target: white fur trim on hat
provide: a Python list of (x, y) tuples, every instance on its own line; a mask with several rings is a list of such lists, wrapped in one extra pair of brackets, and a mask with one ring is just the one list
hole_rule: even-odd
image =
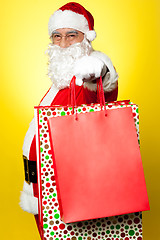
[(89, 41), (93, 41), (95, 39), (96, 35), (95, 31), (93, 30), (89, 30), (88, 22), (86, 18), (81, 14), (79, 14), (69, 10), (61, 11), (63, 10), (58, 10), (50, 17), (48, 25), (48, 30), (50, 37), (52, 34), (52, 32), (58, 29), (65, 28), (70, 28), (75, 29), (84, 33), (85, 35), (86, 33), (86, 37)]

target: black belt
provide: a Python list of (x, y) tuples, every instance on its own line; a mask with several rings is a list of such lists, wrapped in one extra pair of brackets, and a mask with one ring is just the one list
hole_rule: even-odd
[(32, 161), (27, 159), (27, 157), (23, 155), (24, 165), (25, 177), (25, 181), (30, 184), (31, 182), (33, 183), (37, 183), (37, 166), (36, 161)]

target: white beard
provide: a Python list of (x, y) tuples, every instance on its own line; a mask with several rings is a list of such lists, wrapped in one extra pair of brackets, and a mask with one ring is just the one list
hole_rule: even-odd
[(70, 46), (66, 48), (62, 48), (57, 45), (49, 44), (47, 51), (48, 55), (49, 55), (48, 70), (48, 75), (51, 80), (55, 86), (55, 87), (59, 89), (59, 90), (70, 86), (70, 82), (74, 74), (73, 71), (75, 61), (83, 56), (90, 55), (90, 54), (93, 50), (91, 44), (87, 41), (85, 37), (84, 36), (84, 40), (80, 43), (77, 43)]

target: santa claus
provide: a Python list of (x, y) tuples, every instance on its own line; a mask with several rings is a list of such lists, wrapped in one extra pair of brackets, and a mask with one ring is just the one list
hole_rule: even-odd
[[(41, 100), (40, 105), (68, 105), (68, 94), (70, 82), (73, 76), (76, 75), (76, 91), (77, 105), (88, 103), (97, 102), (97, 92), (96, 94), (97, 86), (96, 81), (101, 75), (102, 77), (106, 101), (113, 101), (117, 99), (118, 89), (118, 75), (108, 56), (101, 52), (93, 50), (91, 43), (96, 37), (96, 33), (94, 30), (94, 20), (92, 15), (84, 7), (77, 3), (71, 2), (63, 6), (59, 9), (50, 17), (48, 27), (51, 42), (48, 47), (47, 52), (49, 57), (48, 70), (48, 75), (52, 82), (52, 86)], [(25, 178), (24, 185), (20, 200), (20, 205), (24, 211), (37, 215), (38, 213), (38, 192), (36, 180), (36, 172), (35, 168), (36, 164), (36, 152), (35, 129), (35, 120), (33, 119), (26, 134), (23, 147), (23, 152), (25, 168)]]

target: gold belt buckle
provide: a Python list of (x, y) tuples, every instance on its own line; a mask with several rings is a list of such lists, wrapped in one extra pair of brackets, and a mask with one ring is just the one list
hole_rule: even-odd
[(25, 176), (25, 181), (29, 184), (30, 184), (30, 180), (29, 171), (29, 161), (26, 156), (23, 155), (24, 166)]

